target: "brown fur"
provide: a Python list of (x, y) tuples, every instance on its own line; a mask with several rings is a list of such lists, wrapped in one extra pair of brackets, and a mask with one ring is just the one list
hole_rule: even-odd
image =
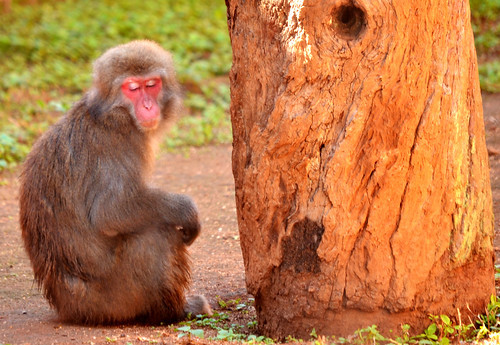
[[(127, 322), (137, 320), (150, 322), (171, 321), (185, 317), (186, 313), (211, 313), (207, 303), (190, 303), (184, 298), (190, 275), (188, 254), (186, 248), (198, 236), (200, 228), (196, 206), (188, 196), (166, 193), (148, 186), (145, 179), (152, 163), (155, 138), (162, 133), (168, 119), (174, 115), (180, 103), (179, 88), (176, 81), (170, 55), (156, 44), (148, 41), (135, 41), (109, 50), (94, 62), (94, 86), (72, 108), (65, 116), (37, 141), (26, 160), (21, 177), (20, 204), (20, 221), (23, 239), (33, 267), (35, 278), (43, 290), (45, 296), (63, 320), (81, 323), (104, 323)], [(158, 100), (161, 111), (161, 122), (156, 130), (144, 130), (136, 121), (133, 107), (123, 97), (120, 90), (121, 82), (128, 76), (145, 76), (154, 74), (161, 75), (163, 87)], [(189, 310), (189, 305), (196, 305), (198, 310)]]

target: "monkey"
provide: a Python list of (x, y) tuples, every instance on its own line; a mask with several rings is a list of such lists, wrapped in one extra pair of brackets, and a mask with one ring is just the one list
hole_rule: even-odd
[(180, 87), (176, 79), (171, 54), (152, 41), (137, 40), (111, 48), (94, 61), (92, 85), (64, 116), (35, 142), (23, 165), (20, 177), (20, 224), (23, 242), (32, 266), (35, 279), (49, 303), (62, 321), (85, 324), (104, 324), (138, 322), (157, 323), (178, 321), (190, 314), (212, 314), (210, 307), (204, 295), (185, 296), (190, 280), (190, 260), (186, 249), (198, 236), (201, 228), (197, 208), (191, 198), (185, 195), (164, 192), (148, 184), (159, 139), (180, 108), (181, 100)]

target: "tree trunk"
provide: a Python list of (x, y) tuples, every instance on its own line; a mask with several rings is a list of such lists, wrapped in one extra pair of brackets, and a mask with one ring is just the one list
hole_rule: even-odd
[(494, 292), (493, 218), (488, 159), (485, 142), (481, 100), (468, 0), (409, 1), (367, 0), (227, 0), (229, 29), (233, 51), (233, 66), (231, 72), (231, 113), (234, 140), (233, 165), (239, 226), (248, 291), (255, 296), (259, 325), (265, 334), (275, 337), (291, 335), (306, 337), (314, 327), (319, 333), (345, 335), (361, 327), (376, 324), (383, 330), (399, 331), (401, 323), (409, 323), (414, 331), (421, 332), (428, 322), (428, 315), (444, 313), (454, 317), (460, 309), (464, 323), (466, 314), (481, 313)]

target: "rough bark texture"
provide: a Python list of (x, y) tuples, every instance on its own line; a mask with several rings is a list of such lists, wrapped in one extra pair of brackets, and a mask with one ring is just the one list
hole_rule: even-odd
[(255, 296), (260, 328), (268, 335), (281, 337), (291, 334), (306, 337), (313, 327), (320, 333), (343, 335), (376, 322), (384, 330), (398, 330), (401, 323), (410, 323), (417, 332), (423, 329), (430, 313), (462, 314), (482, 312), (494, 290), (493, 218), (489, 173), (477, 69), (468, 2), (463, 0), (409, 1), (337, 0), (227, 0), (229, 29), (234, 56), (231, 74), (231, 115), (234, 135), (233, 168), (236, 185), (236, 200), (248, 290)]

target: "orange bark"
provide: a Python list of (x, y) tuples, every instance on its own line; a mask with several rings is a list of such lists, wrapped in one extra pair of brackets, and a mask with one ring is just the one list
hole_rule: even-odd
[(482, 312), (494, 290), (493, 217), (487, 153), (485, 143), (481, 101), (468, 2), (463, 0), (412, 1), (362, 0), (353, 1), (277, 0), (228, 0), (228, 23), (233, 51), (233, 65), (231, 73), (231, 113), (234, 140), (233, 162), (240, 233), (249, 292), (255, 295), (260, 328), (268, 335), (282, 337), (289, 334), (307, 336), (312, 328), (324, 334), (346, 334), (377, 322), (382, 329), (398, 330), (401, 323), (410, 323), (415, 331), (421, 331), (427, 322), (429, 313)]

